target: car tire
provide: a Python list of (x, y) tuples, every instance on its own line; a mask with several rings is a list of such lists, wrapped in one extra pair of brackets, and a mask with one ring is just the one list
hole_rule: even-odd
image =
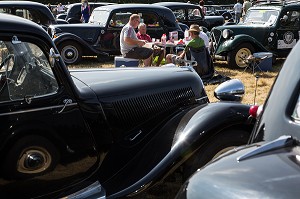
[(2, 170), (4, 175), (11, 179), (19, 179), (30, 178), (42, 175), (51, 171), (57, 166), (60, 156), (58, 151), (52, 143), (45, 138), (40, 136), (34, 135), (30, 135), (32, 136), (27, 136), (20, 139), (14, 143), (7, 154)]
[(249, 55), (253, 54), (254, 50), (254, 47), (249, 43), (243, 43), (239, 45), (238, 45), (234, 50), (228, 53), (227, 60), (229, 66), (233, 68), (244, 68), (247, 66), (243, 59), (247, 58)]
[(66, 64), (74, 64), (79, 63), (82, 59), (82, 51), (81, 46), (77, 43), (73, 41), (66, 41), (58, 45), (58, 47), (60, 54), (62, 58)]
[(247, 131), (242, 129), (228, 129), (224, 131), (219, 133), (216, 136), (212, 137), (201, 147), (184, 163), (183, 170), (183, 179), (184, 181), (196, 171), (200, 168), (207, 164), (210, 161), (216, 158), (222, 154), (237, 146), (247, 144), (250, 134), (251, 133)]

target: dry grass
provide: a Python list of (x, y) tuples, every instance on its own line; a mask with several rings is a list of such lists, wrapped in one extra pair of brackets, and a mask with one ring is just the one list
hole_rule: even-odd
[[(272, 85), (285, 59), (277, 59), (276, 63), (273, 66), (273, 70), (270, 72), (260, 72), (256, 74), (260, 77), (256, 78), (254, 74), (252, 74), (251, 70), (237, 69), (232, 69), (228, 67), (226, 62), (216, 62), (214, 63), (216, 71), (220, 74), (228, 76), (233, 79), (235, 78), (239, 79), (244, 83), (245, 87), (245, 94), (242, 103), (253, 104), (254, 102), (256, 84), (257, 82), (257, 88), (255, 102), (257, 104), (262, 104), (265, 100)], [(107, 68), (114, 67), (113, 60), (104, 63), (100, 63), (93, 57), (86, 57), (80, 64), (76, 65), (70, 65), (69, 68)], [(211, 102), (219, 101), (214, 97), (214, 89), (219, 85), (207, 85), (205, 89), (206, 89), (208, 95)]]

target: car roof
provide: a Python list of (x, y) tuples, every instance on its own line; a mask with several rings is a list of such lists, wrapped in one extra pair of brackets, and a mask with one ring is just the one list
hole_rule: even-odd
[(153, 5), (158, 5), (162, 6), (175, 8), (176, 7), (182, 7), (180, 8), (187, 7), (196, 9), (199, 8), (199, 5), (191, 4), (192, 3), (178, 2), (159, 2), (157, 3), (153, 3)]
[(110, 5), (98, 7), (93, 10), (105, 10), (110, 11), (115, 10), (132, 9), (137, 9), (135, 10), (142, 9), (150, 9), (154, 11), (161, 10), (159, 11), (164, 11), (168, 13), (168, 12), (173, 14), (173, 13), (169, 8), (157, 5), (149, 4), (113, 4), (115, 5)]
[(37, 2), (27, 1), (0, 1), (0, 7), (3, 8), (12, 8), (14, 7), (19, 8), (23, 8), (37, 10), (41, 12), (50, 19), (55, 20), (53, 15), (46, 5)]
[[(116, 3), (104, 2), (89, 2), (89, 5), (113, 5)], [(66, 7), (68, 7), (68, 9), (74, 6), (80, 6), (83, 4), (79, 3), (72, 3), (74, 4), (70, 4)]]
[(28, 34), (32, 35), (34, 34), (39, 35), (50, 40), (51, 40), (48, 34), (42, 27), (35, 23), (29, 20), (25, 19), (24, 18), (8, 14), (0, 13), (0, 19), (1, 33), (9, 32), (24, 34)]

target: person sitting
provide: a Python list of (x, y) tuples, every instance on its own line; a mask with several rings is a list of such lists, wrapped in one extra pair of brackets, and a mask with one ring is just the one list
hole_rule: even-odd
[(142, 47), (147, 43), (145, 42), (147, 41), (138, 39), (135, 30), (138, 26), (140, 22), (140, 16), (137, 14), (132, 14), (129, 19), (129, 21), (122, 29), (120, 35), (120, 47), (121, 53), (124, 58), (143, 59), (144, 61), (144, 65), (147, 66), (151, 66), (152, 57), (153, 51), (154, 50), (150, 48)]
[(185, 56), (191, 58), (188, 58), (189, 60), (198, 62), (197, 63), (197, 64), (193, 66), (195, 70), (199, 75), (200, 77), (204, 77), (210, 73), (210, 64), (211, 66), (210, 60), (211, 62), (210, 56), (206, 47), (204, 41), (199, 35), (201, 30), (200, 29), (199, 25), (195, 24), (191, 24), (189, 31), (188, 29), (189, 34), (192, 39), (186, 46), (182, 52), (178, 55), (172, 54), (168, 54), (166, 57), (166, 62), (169, 63), (178, 64), (186, 62), (183, 60)]
[[(146, 24), (142, 23), (140, 23), (138, 27), (138, 31), (137, 36), (138, 39), (144, 40), (148, 42), (152, 42), (152, 38), (146, 32)], [(155, 45), (152, 46), (153, 50), (153, 57), (154, 57), (158, 56), (157, 63), (156, 61), (156, 66), (158, 66), (160, 65), (162, 61), (165, 56), (165, 49)], [(152, 64), (152, 61), (151, 62)]]

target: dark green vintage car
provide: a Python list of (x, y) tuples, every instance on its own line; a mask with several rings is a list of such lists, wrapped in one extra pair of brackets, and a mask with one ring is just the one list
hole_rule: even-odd
[(238, 24), (220, 26), (214, 28), (211, 32), (212, 40), (211, 51), (215, 60), (223, 60), (227, 61), (230, 67), (245, 67), (246, 65), (244, 59), (255, 52), (273, 52), (273, 58), (280, 57), (286, 57), (299, 39), (299, 22), (300, 4), (294, 3), (284, 3), (277, 1), (275, 2), (271, 2), (254, 6), (249, 9), (244, 19), (244, 21)]

